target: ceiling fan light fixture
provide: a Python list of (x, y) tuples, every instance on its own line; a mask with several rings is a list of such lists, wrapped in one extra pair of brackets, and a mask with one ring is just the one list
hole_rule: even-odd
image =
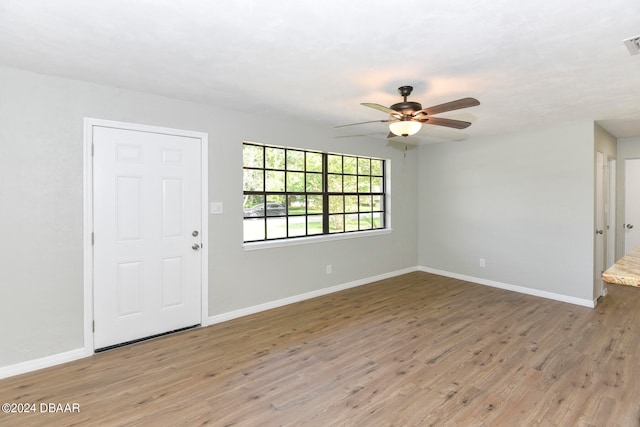
[(422, 123), (417, 121), (407, 120), (403, 120), (399, 121), (396, 121), (389, 124), (389, 130), (394, 134), (398, 136), (408, 136), (416, 134), (422, 128)]

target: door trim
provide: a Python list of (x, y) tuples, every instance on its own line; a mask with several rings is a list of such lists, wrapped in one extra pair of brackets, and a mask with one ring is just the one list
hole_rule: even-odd
[(83, 166), (83, 243), (84, 323), (84, 350), (85, 356), (93, 354), (95, 349), (93, 327), (94, 312), (93, 308), (93, 279), (94, 275), (93, 260), (94, 256), (93, 243), (93, 158), (93, 127), (107, 127), (127, 130), (166, 134), (200, 139), (201, 143), (201, 225), (202, 242), (205, 243), (201, 249), (202, 258), (201, 267), (201, 326), (208, 326), (208, 213), (208, 133), (106, 120), (84, 117)]

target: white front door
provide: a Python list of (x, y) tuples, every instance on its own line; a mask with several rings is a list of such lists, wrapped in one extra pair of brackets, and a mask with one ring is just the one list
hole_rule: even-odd
[(111, 127), (93, 126), (93, 154), (94, 296), (94, 348), (98, 349), (199, 324), (202, 320), (201, 289), (202, 197), (201, 140), (192, 137)]
[(625, 254), (640, 244), (640, 159), (625, 159), (624, 171), (625, 177), (625, 209), (624, 214), (625, 220), (623, 225), (624, 231)]

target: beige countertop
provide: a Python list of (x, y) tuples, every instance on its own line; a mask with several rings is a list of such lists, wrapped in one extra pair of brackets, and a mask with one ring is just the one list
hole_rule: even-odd
[(616, 262), (602, 274), (602, 279), (607, 283), (626, 285), (640, 287), (640, 245), (631, 251)]

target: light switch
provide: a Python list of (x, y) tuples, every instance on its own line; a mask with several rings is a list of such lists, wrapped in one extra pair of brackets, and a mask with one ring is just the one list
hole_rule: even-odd
[(223, 212), (223, 203), (221, 202), (213, 202), (212, 201), (210, 210), (211, 214), (222, 214)]

